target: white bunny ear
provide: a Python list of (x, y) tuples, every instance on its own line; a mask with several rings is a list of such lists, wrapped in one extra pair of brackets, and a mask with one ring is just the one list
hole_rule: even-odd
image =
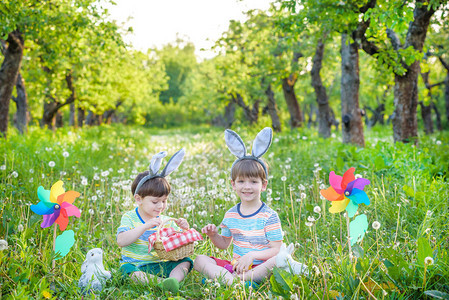
[(292, 254), (294, 251), (294, 245), (292, 242), (287, 248), (287, 252), (290, 254)]
[(253, 143), (252, 151), (252, 155), (255, 157), (259, 158), (264, 154), (266, 153), (270, 146), (272, 141), (272, 130), (270, 127), (266, 127), (258, 133)]
[(151, 175), (155, 175), (159, 171), (162, 160), (167, 154), (167, 152), (163, 151), (153, 156), (151, 160), (149, 168), (150, 174)]
[(246, 154), (246, 148), (244, 143), (240, 137), (237, 133), (229, 129), (225, 129), (225, 141), (231, 153), (237, 157), (240, 158), (244, 157)]
[(177, 152), (172, 156), (163, 170), (160, 175), (163, 177), (167, 176), (178, 168), (182, 161), (185, 154), (185, 151), (183, 147), (182, 149)]

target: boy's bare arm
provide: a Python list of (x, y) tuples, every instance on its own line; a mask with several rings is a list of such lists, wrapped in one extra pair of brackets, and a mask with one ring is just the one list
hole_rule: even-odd
[(133, 243), (147, 230), (154, 227), (159, 225), (161, 221), (157, 218), (153, 218), (145, 223), (130, 230), (123, 232), (119, 233), (117, 236), (117, 243), (120, 247), (124, 247), (129, 245)]
[(227, 249), (229, 246), (232, 240), (232, 238), (228, 238), (218, 234), (218, 230), (216, 226), (213, 224), (209, 224), (202, 228), (202, 233), (204, 233), (209, 236), (209, 237), (214, 245), (218, 248), (223, 249)]
[(252, 253), (253, 259), (263, 260), (265, 261), (273, 257), (279, 253), (282, 243), (282, 241), (273, 241), (269, 242), (269, 249), (268, 249), (261, 251), (253, 251), (249, 253)]

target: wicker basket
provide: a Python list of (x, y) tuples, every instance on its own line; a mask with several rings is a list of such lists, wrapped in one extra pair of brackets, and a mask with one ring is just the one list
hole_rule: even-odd
[(172, 261), (176, 261), (192, 255), (194, 251), (194, 242), (188, 244), (182, 245), (182, 246), (167, 252), (164, 247), (162, 242), (160, 238), (160, 231), (163, 227), (164, 224), (168, 222), (177, 219), (169, 218), (161, 223), (158, 227), (156, 233), (156, 240), (153, 246), (159, 258)]

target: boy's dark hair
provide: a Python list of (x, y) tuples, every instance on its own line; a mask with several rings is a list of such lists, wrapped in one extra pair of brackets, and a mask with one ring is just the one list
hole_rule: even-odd
[[(137, 194), (143, 197), (149, 196), (158, 197), (166, 196), (170, 194), (171, 190), (170, 184), (168, 182), (164, 177), (156, 177), (145, 181), (139, 189)], [(132, 194), (134, 195), (136, 190), (137, 186), (142, 178), (150, 174), (148, 170), (137, 175), (132, 184), (131, 189)]]
[[(260, 163), (255, 160), (248, 159), (245, 159), (238, 161), (234, 166), (231, 171), (231, 178), (234, 182), (238, 177), (244, 178), (248, 178), (252, 177), (259, 178), (263, 181), (267, 180), (266, 174), (263, 167)], [(268, 166), (266, 162), (264, 161), (265, 164), (267, 168), (267, 174), (268, 172)]]

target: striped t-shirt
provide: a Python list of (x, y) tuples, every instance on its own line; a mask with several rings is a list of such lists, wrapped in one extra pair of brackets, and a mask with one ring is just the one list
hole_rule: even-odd
[[(122, 258), (120, 262), (122, 265), (128, 263), (133, 264), (138, 267), (150, 263), (154, 263), (164, 261), (159, 258), (154, 248), (149, 253), (148, 250), (149, 243), (148, 239), (151, 234), (155, 233), (157, 227), (154, 227), (149, 230), (145, 231), (135, 242), (121, 249)], [(129, 211), (122, 216), (121, 223), (117, 230), (117, 235), (122, 232), (128, 231), (137, 227), (145, 223), (138, 212), (138, 207), (135, 210)], [(163, 225), (166, 227), (172, 227), (179, 231), (178, 226), (172, 220)], [(159, 217), (164, 221), (170, 217), (161, 215)]]
[[(279, 241), (283, 240), (281, 225), (279, 217), (277, 213), (262, 202), (261, 207), (254, 213), (250, 215), (243, 215), (240, 210), (240, 203), (233, 207), (227, 211), (221, 224), (221, 234), (226, 237), (233, 237), (233, 258), (236, 259), (252, 251), (261, 251), (269, 249), (269, 242), (274, 241)], [(263, 263), (265, 261), (259, 260), (252, 261), (255, 265)]]

